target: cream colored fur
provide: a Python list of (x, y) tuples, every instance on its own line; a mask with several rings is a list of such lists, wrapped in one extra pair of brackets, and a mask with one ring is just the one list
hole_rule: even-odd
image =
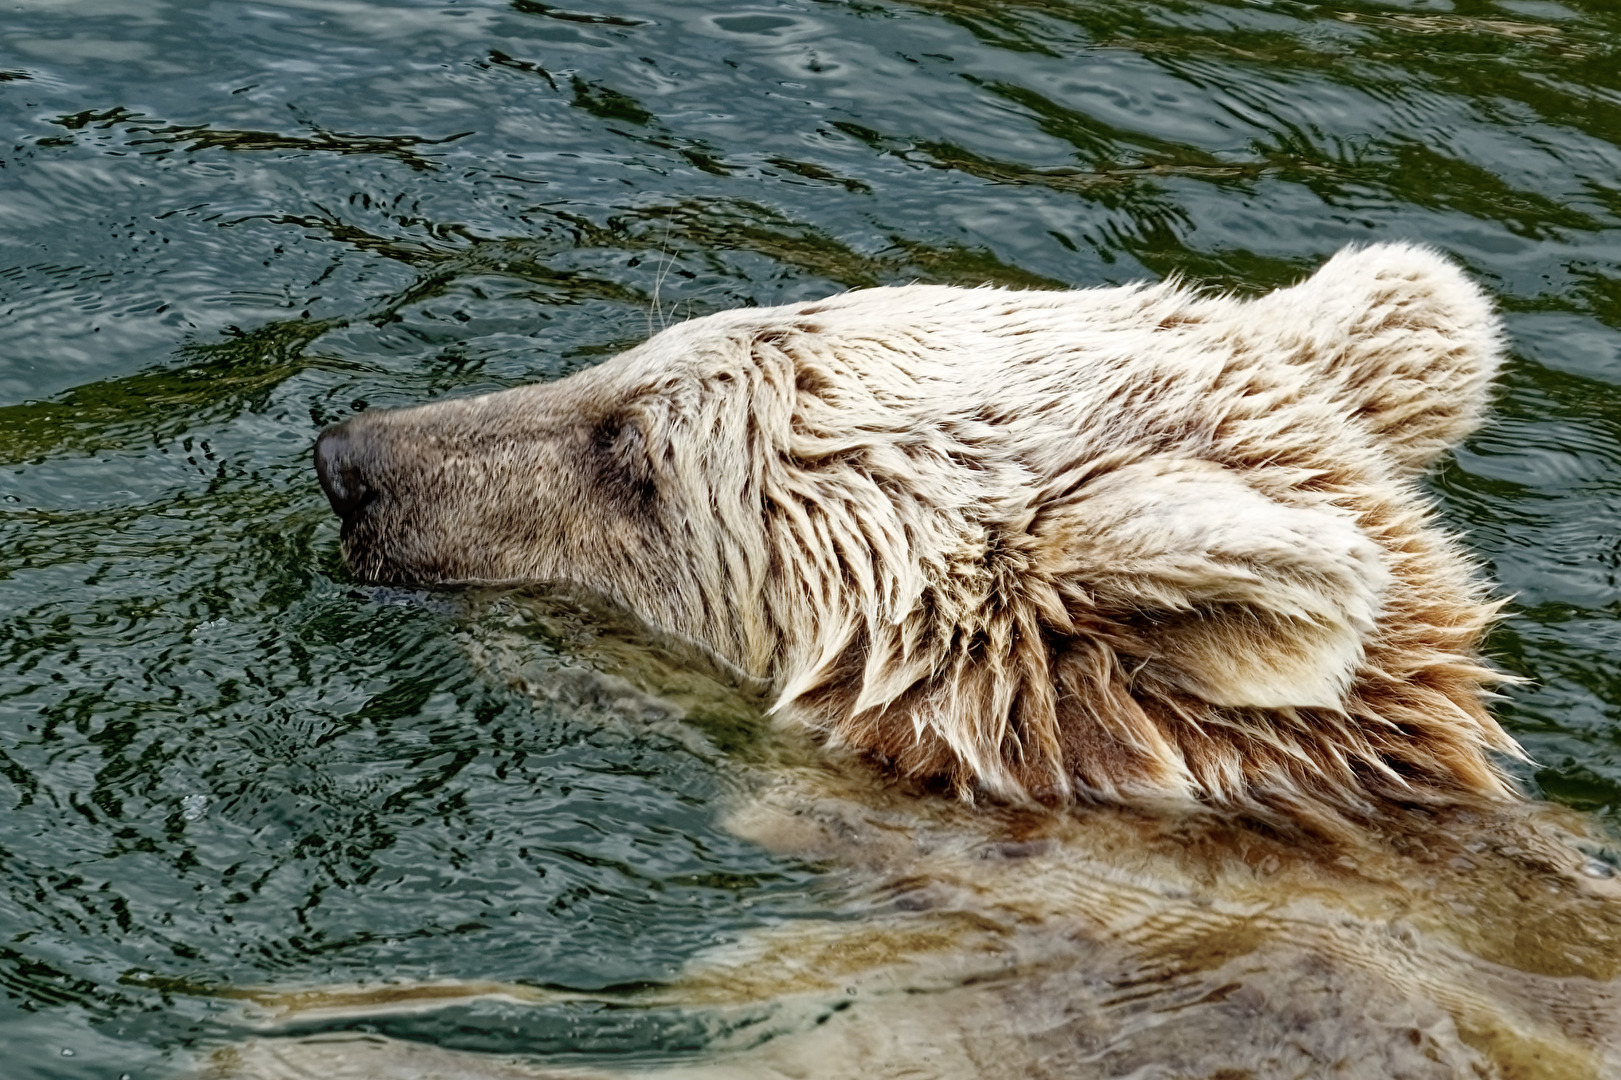
[(928, 784), (1020, 802), (1181, 800), (1300, 813), (1366, 811), (1381, 802), (1504, 797), (1510, 790), (1486, 752), (1518, 753), (1482, 705), (1483, 688), (1497, 679), (1474, 653), (1494, 610), (1464, 557), (1432, 524), (1419, 474), (1479, 422), (1503, 346), (1489, 302), (1454, 266), (1426, 248), (1394, 244), (1343, 251), (1301, 284), (1250, 301), (1172, 283), (1058, 293), (918, 285), (851, 292), (814, 303), (724, 312), (673, 327), (612, 360), (553, 384), (355, 419), (346, 430), (371, 446), (372, 483), (392, 500), (345, 527), (350, 561), (372, 576), (441, 581), (569, 581), (600, 590), (665, 631), (694, 639), (775, 689), (775, 714)]

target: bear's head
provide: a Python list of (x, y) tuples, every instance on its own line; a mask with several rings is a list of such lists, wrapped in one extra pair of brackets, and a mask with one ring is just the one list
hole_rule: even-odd
[(570, 583), (601, 593), (661, 630), (695, 641), (776, 690), (778, 711), (911, 777), (1017, 800), (1178, 799), (1275, 807), (1506, 794), (1507, 785), (1484, 751), (1517, 749), (1482, 707), (1483, 686), (1497, 678), (1473, 654), (1493, 611), (1459, 551), (1431, 526), (1414, 478), (1478, 420), (1501, 346), (1489, 304), (1451, 265), (1423, 249), (1395, 245), (1342, 254), (1304, 284), (1250, 302), (1167, 285), (1052, 294), (918, 286), (850, 293), (818, 303), (720, 313), (673, 327), (611, 360), (553, 383), (357, 417), (322, 434), (315, 459), (357, 574), (410, 583)]

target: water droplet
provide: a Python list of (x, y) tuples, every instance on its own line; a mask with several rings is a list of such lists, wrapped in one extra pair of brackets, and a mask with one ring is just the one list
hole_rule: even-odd
[(181, 803), (181, 817), (187, 821), (194, 821), (199, 819), (206, 811), (208, 799), (205, 794), (192, 794), (184, 797)]
[(66, 1057), (70, 1057), (74, 1056), (74, 1051), (70, 1048), (62, 1048), (61, 1052), (61, 1056)]

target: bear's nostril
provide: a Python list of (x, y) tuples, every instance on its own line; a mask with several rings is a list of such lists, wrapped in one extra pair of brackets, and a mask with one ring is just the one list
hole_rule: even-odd
[(374, 488), (365, 481), (360, 442), (341, 425), (326, 429), (318, 438), (315, 449), (315, 465), (320, 482), (336, 514), (346, 521), (370, 502), (375, 493)]

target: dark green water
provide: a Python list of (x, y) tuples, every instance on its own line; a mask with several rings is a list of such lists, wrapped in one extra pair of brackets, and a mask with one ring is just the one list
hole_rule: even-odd
[[(1433, 483), (1445, 512), (1516, 600), (1493, 654), (1536, 684), (1512, 691), (1502, 713), (1540, 765), (1521, 772), (1532, 791), (1617, 820), (1621, 796), (1621, 10), (1608, 0), (1439, 0), (1406, 4), (1080, 0), (686, 0), (437, 0), (0, 0), (0, 807), (0, 1037), (6, 1077), (157, 1077), (235, 1031), (237, 1011), (210, 987), (457, 977), (588, 988), (668, 978), (696, 950), (776, 918), (830, 909), (838, 899), (815, 869), (775, 859), (725, 835), (712, 819), (726, 738), (506, 689), (473, 659), (466, 643), (504, 615), (357, 591), (337, 561), (335, 529), (308, 463), (315, 431), (353, 411), (545, 379), (597, 361), (675, 317), (907, 280), (1083, 287), (1179, 273), (1246, 291), (1287, 283), (1347, 242), (1405, 236), (1456, 256), (1499, 297), (1517, 348), (1494, 420)], [(683, 1019), (587, 1009), (489, 1007), (400, 1020), (390, 1033), (473, 1049), (635, 1056), (702, 1044), (709, 1033)], [(576, 664), (556, 633), (528, 634), (537, 663)]]

